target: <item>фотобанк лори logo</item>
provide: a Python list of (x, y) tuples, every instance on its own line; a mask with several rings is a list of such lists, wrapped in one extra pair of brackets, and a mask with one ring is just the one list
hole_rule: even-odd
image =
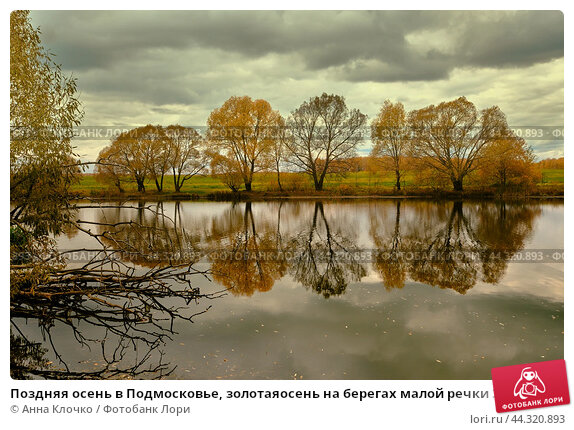
[(542, 362), (502, 367), (492, 369), (492, 377), (496, 408), (497, 412), (503, 412), (560, 405), (570, 403), (566, 369), (564, 359)]

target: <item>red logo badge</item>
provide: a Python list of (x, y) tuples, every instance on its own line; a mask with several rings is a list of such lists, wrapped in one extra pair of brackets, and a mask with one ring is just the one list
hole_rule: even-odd
[(544, 407), (561, 405), (570, 403), (565, 362), (563, 359), (550, 361), (502, 367), (492, 369), (492, 379), (496, 408), (497, 412), (505, 412)]

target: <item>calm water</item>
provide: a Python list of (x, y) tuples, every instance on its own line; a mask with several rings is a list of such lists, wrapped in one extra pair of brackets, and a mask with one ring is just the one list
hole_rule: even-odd
[[(168, 259), (192, 259), (196, 268), (209, 271), (207, 276), (197, 275), (193, 285), (203, 294), (225, 292), (187, 304), (176, 300), (167, 302), (188, 315), (208, 310), (188, 320), (154, 321), (175, 332), (153, 346), (133, 339), (118, 366), (145, 357), (146, 367), (158, 363), (173, 371), (166, 377), (181, 379), (490, 379), (491, 367), (563, 358), (564, 302), (563, 263), (553, 259), (563, 247), (563, 203), (548, 202), (525, 203), (400, 201), (391, 199), (367, 201), (301, 201), (237, 203), (168, 202), (146, 209), (131, 202), (129, 208), (81, 209), (79, 219), (101, 223), (92, 230), (112, 230), (117, 243), (125, 244), (131, 253), (122, 256), (139, 267), (151, 267)], [(81, 334), (82, 343), (69, 326), (56, 321), (48, 330), (39, 328), (36, 321), (18, 319), (17, 326), (27, 338), (41, 342), (51, 366), (76, 372), (97, 369), (102, 363), (102, 340), (106, 347), (125, 341), (101, 325), (79, 320), (75, 327)], [(58, 238), (61, 249), (94, 248), (98, 244), (81, 233)], [(136, 223), (112, 227), (102, 225), (132, 220)], [(141, 330), (153, 333), (158, 327), (143, 324)]]

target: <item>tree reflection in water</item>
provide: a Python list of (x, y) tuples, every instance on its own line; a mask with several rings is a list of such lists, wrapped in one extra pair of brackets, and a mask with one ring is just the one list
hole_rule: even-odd
[(282, 244), (280, 230), (281, 204), (278, 211), (276, 231), (270, 221), (257, 227), (253, 215), (251, 202), (247, 202), (242, 213), (237, 205), (233, 205), (222, 218), (215, 219), (212, 226), (212, 232), (214, 239), (211, 243), (214, 252), (210, 253), (211, 269), (214, 279), (230, 290), (231, 294), (238, 295), (251, 296), (255, 291), (264, 292), (270, 290), (276, 281), (284, 276), (287, 266), (282, 253)]
[(400, 229), (400, 213), (401, 201), (397, 200), (396, 204), (394, 224), (390, 237), (385, 237), (379, 233), (383, 228), (381, 220), (376, 214), (371, 214), (370, 219), (370, 231), (375, 249), (373, 253), (374, 259), (373, 264), (374, 268), (380, 275), (387, 290), (404, 287), (406, 279), (407, 270), (402, 248)]
[(311, 223), (309, 227), (291, 239), (289, 247), (295, 257), (290, 266), (289, 271), (293, 278), (304, 286), (311, 289), (327, 298), (343, 294), (350, 282), (357, 282), (367, 274), (365, 265), (353, 258), (347, 258), (360, 250), (349, 236), (345, 236), (339, 232), (335, 233), (331, 231), (324, 211), (323, 202), (316, 202)]
[[(140, 218), (137, 227), (122, 228), (115, 238), (116, 243), (135, 252), (136, 257), (147, 253), (159, 259), (163, 255), (184, 255), (191, 250), (193, 255), (207, 254), (213, 278), (235, 295), (246, 296), (269, 291), (277, 281), (287, 275), (303, 286), (327, 298), (343, 294), (350, 283), (360, 281), (367, 273), (367, 261), (359, 253), (369, 251), (372, 257), (372, 267), (379, 274), (386, 289), (403, 288), (407, 279), (464, 293), (481, 281), (493, 284), (498, 283), (506, 272), (508, 260), (523, 248), (541, 211), (539, 205), (497, 202), (479, 202), (446, 201), (435, 203), (397, 200), (391, 204), (387, 201), (369, 203), (368, 221), (372, 249), (363, 249), (357, 245), (355, 237), (358, 227), (344, 210), (331, 213), (328, 218), (323, 202), (257, 203), (230, 204), (222, 213), (206, 218), (202, 225), (209, 224), (203, 231), (187, 227), (178, 212), (179, 203), (175, 204), (174, 226), (166, 226), (161, 214), (147, 220)], [(256, 213), (254, 208), (259, 206), (264, 209)], [(139, 264), (146, 262), (133, 260)]]
[[(425, 206), (414, 215), (415, 222), (409, 221), (401, 230), (400, 202), (397, 202), (395, 224), (392, 234), (385, 236), (381, 224), (381, 215), (376, 209), (371, 211), (371, 226), (370, 231), (377, 249), (374, 266), (380, 274), (387, 289), (403, 287), (407, 276), (413, 280), (434, 286), (451, 289), (463, 294), (475, 285), (480, 280), (484, 282), (494, 284), (500, 281), (506, 270), (509, 259), (517, 252), (523, 249), (525, 243), (533, 229), (534, 221), (541, 213), (540, 207), (533, 205), (510, 204), (502, 202), (496, 203), (466, 204), (464, 210), (462, 200), (440, 205)], [(422, 221), (428, 219), (435, 220), (433, 226)], [(431, 215), (422, 212), (428, 210), (434, 211)]]
[(291, 231), (282, 234), (281, 221), (283, 202), (278, 205), (276, 222), (272, 222), (273, 217), (266, 214), (256, 220), (252, 208), (254, 204), (247, 202), (242, 212), (239, 205), (233, 205), (222, 215), (213, 218), (210, 236), (206, 246), (211, 263), (211, 269), (214, 279), (229, 289), (235, 295), (251, 296), (255, 291), (263, 292), (271, 290), (275, 282), (289, 273), (296, 281), (327, 298), (333, 295), (343, 294), (349, 282), (359, 281), (366, 273), (365, 265), (345, 257), (359, 250), (349, 236), (345, 236), (340, 230), (333, 232), (328, 223), (322, 202), (316, 202), (310, 220), (306, 219), (298, 203), (290, 204), (291, 212), (287, 213), (288, 218), (299, 219), (302, 223), (301, 231), (296, 234)]
[(107, 247), (121, 251), (123, 260), (145, 267), (153, 267), (157, 265), (182, 264), (192, 264), (198, 261), (199, 255), (198, 245), (200, 240), (199, 234), (183, 227), (183, 219), (180, 202), (174, 202), (173, 213), (166, 213), (163, 202), (159, 202), (155, 205), (148, 206), (143, 202), (138, 202), (135, 219), (132, 212), (117, 208), (115, 213), (111, 214), (100, 212), (98, 223), (99, 230), (98, 234)]
[[(356, 255), (371, 250), (373, 269), (379, 274), (386, 289), (402, 288), (409, 280), (456, 291), (463, 294), (479, 282), (495, 284), (501, 281), (511, 257), (525, 246), (541, 210), (539, 205), (489, 202), (422, 202), (397, 200), (362, 203), (325, 205), (321, 202), (289, 202), (228, 204), (220, 214), (194, 212), (197, 206), (175, 203), (131, 206), (119, 205), (96, 211), (95, 221), (77, 220), (78, 229), (99, 243), (92, 258), (81, 265), (82, 276), (77, 276), (78, 266), (73, 264), (48, 274), (42, 285), (19, 293), (11, 299), (11, 373), (14, 378), (164, 378), (174, 370), (164, 359), (162, 348), (175, 335), (174, 321), (191, 322), (195, 316), (189, 305), (220, 295), (207, 296), (201, 293), (192, 280), (196, 276), (210, 276), (234, 295), (246, 296), (269, 291), (279, 279), (288, 276), (302, 286), (327, 298), (344, 294), (351, 282), (359, 282), (367, 275), (368, 262)], [(99, 352), (98, 369), (68, 363), (55, 342), (66, 329), (82, 347)], [(31, 319), (38, 322), (43, 340), (28, 337), (24, 322)], [(198, 272), (196, 263), (205, 256), (210, 264), (209, 270)], [(366, 220), (368, 227), (367, 235), (360, 235), (361, 224), (357, 220)], [(69, 240), (78, 240), (73, 229), (65, 233)], [(184, 214), (182, 206), (194, 211)], [(359, 210), (355, 214), (346, 208)]]

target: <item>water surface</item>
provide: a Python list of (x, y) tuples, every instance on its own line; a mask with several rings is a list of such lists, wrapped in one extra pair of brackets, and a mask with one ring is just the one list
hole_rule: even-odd
[[(193, 267), (210, 272), (192, 281), (202, 294), (217, 293), (212, 297), (181, 305), (189, 315), (208, 310), (188, 320), (175, 320), (170, 337), (162, 339), (146, 360), (148, 364), (158, 359), (172, 371), (166, 377), (181, 379), (490, 379), (491, 367), (563, 358), (564, 301), (563, 264), (559, 254), (563, 247), (563, 204), (554, 202), (507, 203), (398, 200), (383, 200), (254, 202), (250, 203), (168, 202), (157, 204), (127, 203), (124, 208), (81, 209), (78, 219), (97, 222), (98, 232), (113, 230), (114, 240), (103, 243), (108, 247), (122, 243), (126, 251), (121, 258), (141, 269), (172, 261), (194, 261)], [(42, 343), (52, 367), (85, 370), (102, 364), (101, 343), (113, 344), (115, 335), (99, 325), (78, 323), (86, 342), (80, 343), (69, 326), (55, 321), (48, 334), (33, 321), (17, 320), (18, 327), (26, 337)], [(61, 249), (91, 249), (100, 245), (80, 232), (59, 237)], [(146, 343), (133, 342), (123, 361), (146, 355)]]

